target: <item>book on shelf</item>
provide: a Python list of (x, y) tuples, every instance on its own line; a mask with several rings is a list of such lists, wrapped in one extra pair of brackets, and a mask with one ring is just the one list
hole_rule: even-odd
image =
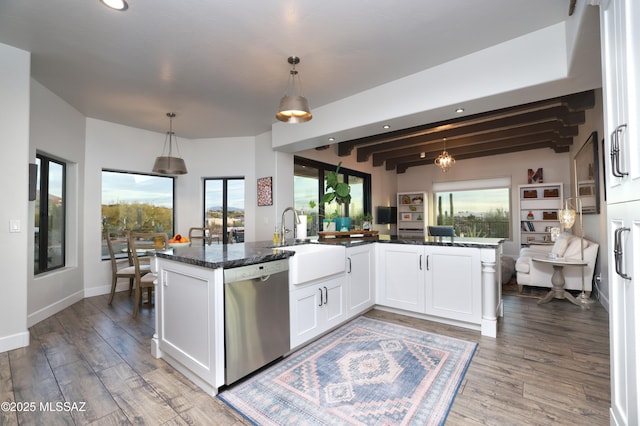
[(535, 231), (535, 227), (533, 223), (530, 221), (522, 221), (521, 224), (521, 230), (527, 232), (533, 232)]

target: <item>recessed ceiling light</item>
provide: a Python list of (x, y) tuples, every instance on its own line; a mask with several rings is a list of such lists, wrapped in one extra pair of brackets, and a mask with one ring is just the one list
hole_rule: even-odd
[(328, 140), (331, 141), (335, 141), (335, 138), (333, 137), (329, 137)]
[(461, 113), (464, 112), (464, 108), (457, 108), (455, 112), (457, 113)]
[(120, 11), (124, 11), (128, 9), (128, 5), (126, 1), (127, 0), (100, 0), (103, 4), (112, 9)]
[(422, 159), (426, 158), (426, 154), (425, 152), (421, 152), (420, 154), (420, 158)]
[(387, 124), (382, 126), (384, 127), (382, 128), (386, 129), (389, 129), (391, 126)]

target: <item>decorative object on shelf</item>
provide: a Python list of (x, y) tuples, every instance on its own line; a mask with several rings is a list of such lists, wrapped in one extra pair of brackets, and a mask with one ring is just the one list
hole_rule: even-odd
[(543, 169), (539, 168), (535, 171), (535, 173), (533, 169), (528, 169), (528, 184), (539, 183), (543, 183)]
[(406, 221), (408, 221), (412, 219), (412, 217), (411, 213), (402, 213), (401, 216), (401, 220)]
[(534, 220), (534, 215), (532, 211), (529, 211), (527, 215), (527, 219), (530, 220)]
[(550, 227), (550, 237), (552, 242), (555, 242), (561, 233), (561, 228), (559, 227)]
[(257, 179), (257, 206), (270, 206), (273, 204), (272, 191), (272, 177), (266, 177)]
[(537, 190), (524, 190), (523, 193), (523, 197), (526, 198), (537, 198)]
[[(342, 163), (340, 162), (335, 171), (328, 172), (325, 181), (326, 186), (325, 187), (327, 192), (323, 195), (322, 203), (327, 203), (336, 202), (342, 215), (345, 203), (347, 205), (351, 202), (350, 188), (349, 184), (338, 180), (339, 171)], [(335, 218), (336, 230), (341, 231), (349, 231), (351, 223), (351, 219), (348, 217), (339, 215), (339, 216)]]
[[(170, 129), (165, 138), (165, 142), (161, 156), (157, 157), (154, 164), (153, 172), (162, 174), (173, 175), (177, 175), (186, 174), (187, 172), (186, 166), (184, 161), (180, 156), (176, 157), (173, 156), (173, 144), (172, 142), (174, 138), (178, 155), (180, 155), (178, 143), (172, 128), (172, 120), (177, 114), (170, 112), (166, 114), (170, 121)], [(165, 150), (167, 146), (167, 139), (169, 143), (168, 155), (165, 155)]]
[(312, 115), (309, 108), (308, 101), (302, 94), (301, 82), (299, 74), (295, 67), (300, 62), (300, 58), (296, 56), (292, 56), (288, 58), (288, 63), (292, 66), (289, 77), (285, 94), (281, 99), (278, 111), (276, 117), (279, 121), (287, 123), (299, 123), (306, 122), (312, 119)]
[(557, 212), (553, 211), (554, 212), (549, 212), (545, 211), (544, 213), (543, 211), (543, 220), (558, 220), (558, 217)]
[(406, 195), (402, 196), (402, 204), (410, 204), (410, 197)]
[(362, 230), (367, 231), (371, 230), (371, 225), (373, 218), (371, 214), (369, 213), (367, 213), (363, 216), (362, 221), (363, 219), (362, 226)]
[(455, 163), (455, 158), (450, 154), (446, 150), (446, 138), (443, 138), (443, 152), (436, 158), (434, 162), (437, 166), (441, 168), (443, 173), (446, 173)]
[[(560, 209), (558, 212), (559, 220), (564, 229), (569, 229), (573, 227), (576, 220), (576, 216), (578, 216), (580, 221), (580, 260), (584, 261), (584, 235), (583, 220), (582, 203), (580, 197), (569, 197), (565, 199), (564, 209)], [(585, 292), (584, 275), (584, 268), (580, 268), (582, 275), (582, 290), (580, 295), (576, 299), (581, 303), (586, 305), (594, 303), (594, 300), (587, 296)]]
[(411, 211), (416, 211), (417, 209), (417, 207), (412, 205), (410, 205), (409, 208)]
[(559, 197), (559, 190), (556, 188), (552, 189), (545, 189), (543, 192), (544, 199), (545, 198), (555, 198)]
[(423, 203), (423, 198), (419, 196), (417, 197), (413, 197), (411, 201), (412, 201), (413, 204), (415, 204), (419, 205)]

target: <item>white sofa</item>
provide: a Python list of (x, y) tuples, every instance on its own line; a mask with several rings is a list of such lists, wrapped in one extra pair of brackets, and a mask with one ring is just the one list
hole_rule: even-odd
[[(580, 259), (580, 247), (581, 239), (571, 234), (564, 233), (559, 236), (554, 245), (536, 245), (529, 247), (525, 247), (520, 250), (520, 255), (515, 264), (517, 283), (521, 292), (524, 285), (552, 288), (551, 279), (554, 270), (551, 264), (533, 261), (532, 257), (545, 257), (552, 253), (559, 257), (575, 259)], [(591, 294), (595, 266), (599, 245), (594, 242), (584, 239), (583, 245), (584, 249), (584, 260), (589, 263), (583, 268), (579, 266), (565, 266), (562, 271), (565, 278), (565, 289), (582, 291), (582, 268), (584, 272), (584, 289), (587, 294)]]

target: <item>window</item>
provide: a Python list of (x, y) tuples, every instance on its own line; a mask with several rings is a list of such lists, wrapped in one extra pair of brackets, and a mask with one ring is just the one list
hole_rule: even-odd
[(36, 185), (38, 190), (36, 195), (35, 216), (34, 272), (38, 274), (63, 267), (65, 263), (65, 204), (66, 164), (37, 153), (36, 157), (37, 175)]
[[(317, 232), (322, 230), (322, 217), (333, 215), (336, 206), (334, 202), (330, 206), (320, 205), (320, 201), (325, 191), (325, 174), (331, 171), (335, 171), (337, 165), (328, 164), (295, 156), (294, 161), (294, 207), (299, 213), (304, 212), (308, 217), (307, 232), (309, 236), (317, 235)], [(338, 178), (349, 183), (351, 190), (351, 202), (341, 214), (348, 216), (352, 219), (352, 226), (360, 226), (364, 213), (371, 213), (371, 175), (341, 167), (339, 173)]]
[(235, 242), (244, 242), (245, 220), (245, 185), (244, 178), (240, 177), (230, 177), (226, 178), (213, 178), (204, 180), (204, 226), (209, 227), (212, 231), (214, 239), (225, 244)]
[(497, 238), (510, 238), (510, 179), (503, 178), (474, 181), (439, 183), (433, 185), (436, 220), (436, 225), (450, 225), (454, 227), (456, 235), (468, 237)]
[[(170, 238), (174, 232), (174, 186), (175, 178), (170, 177), (109, 170), (102, 170), (102, 220), (103, 232), (110, 231), (166, 232)], [(109, 259), (108, 248), (103, 240), (102, 249), (102, 259)]]

